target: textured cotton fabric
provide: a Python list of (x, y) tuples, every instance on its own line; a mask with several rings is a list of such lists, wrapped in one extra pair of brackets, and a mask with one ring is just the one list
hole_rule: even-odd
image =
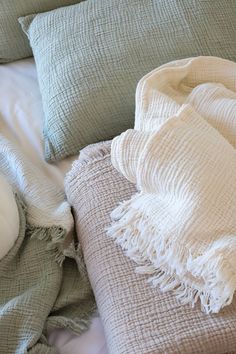
[(115, 167), (129, 180), (135, 183), (139, 191), (132, 199), (121, 204), (112, 214), (113, 224), (108, 232), (136, 263), (140, 265), (138, 271), (149, 274), (152, 285), (160, 287), (162, 291), (173, 290), (180, 302), (195, 304), (200, 298), (202, 309), (207, 313), (216, 312), (232, 302), (236, 287), (236, 118), (236, 63), (213, 57), (199, 57), (175, 62), (162, 66), (144, 77), (137, 86), (136, 103), (136, 121), (134, 130), (129, 130), (113, 140), (112, 147), (112, 161)]
[(136, 85), (143, 75), (157, 67), (171, 60), (200, 55), (213, 55), (236, 60), (235, 40), (236, 36), (236, 9), (234, 0), (197, 1), (181, 0), (88, 0), (82, 3), (43, 14), (29, 16), (20, 20), (30, 40), (36, 62), (44, 108), (45, 120), (44, 124), (45, 154), (46, 159), (52, 161), (61, 159), (68, 155), (77, 154), (82, 147), (95, 142), (113, 137), (134, 126), (134, 99)]
[(26, 35), (24, 34), (18, 21), (18, 17), (29, 15), (33, 13), (38, 13), (51, 10), (59, 7), (73, 4), (80, 2), (73, 0), (26, 0), (0, 0), (0, 63), (3, 63), (17, 60), (23, 58), (27, 57), (32, 56), (32, 51), (28, 40)]
[[(27, 156), (35, 168), (36, 166), (44, 176), (46, 175), (52, 182), (54, 186), (64, 190), (63, 185), (65, 171), (69, 170), (71, 163), (71, 158), (62, 161), (56, 165), (46, 163), (43, 156), (43, 149), (42, 126), (43, 119), (42, 104), (38, 84), (35, 65), (33, 59), (31, 58), (4, 65), (0, 65), (0, 109), (1, 113), (0, 128), (1, 133), (13, 143)], [(107, 354), (106, 350), (101, 349), (105, 344), (105, 339), (100, 318), (92, 318), (88, 331), (78, 336), (68, 329), (62, 328), (50, 331), (48, 339), (49, 343), (57, 347), (61, 354), (78, 354), (78, 350), (84, 354)], [(0, 233), (0, 238), (5, 236)], [(2, 242), (0, 248), (2, 251)]]
[(51, 227), (58, 226), (62, 228), (66, 234), (69, 234), (73, 228), (73, 217), (68, 203), (65, 199), (65, 195), (62, 189), (55, 185), (52, 180), (48, 178), (43, 172), (38, 169), (22, 151), (20, 147), (11, 142), (4, 136), (0, 133), (0, 172), (7, 180), (15, 192), (19, 193), (27, 206), (27, 214), (28, 222), (34, 226), (41, 227)]
[[(46, 337), (48, 332), (54, 328), (68, 328), (78, 335), (87, 329), (89, 323), (88, 316), (92, 316), (95, 308), (90, 286), (87, 277), (78, 271), (76, 263), (73, 259), (67, 258), (61, 267), (55, 260), (55, 256), (53, 251), (48, 250), (49, 241), (44, 235), (44, 229), (39, 230), (28, 224), (26, 216), (27, 210), (21, 200), (17, 198), (18, 209), (20, 218), (20, 228), (17, 240), (11, 250), (0, 262), (0, 345), (0, 352), (6, 354), (24, 354), (28, 353), (49, 354), (59, 353), (56, 349), (48, 344)], [(48, 238), (57, 233), (56, 229), (48, 229), (47, 234)]]
[(193, 309), (188, 305), (182, 306), (171, 292), (162, 293), (158, 287), (154, 288), (147, 283), (147, 276), (134, 273), (135, 264), (124, 255), (121, 249), (107, 235), (105, 230), (110, 224), (110, 213), (116, 206), (118, 202), (129, 199), (136, 191), (135, 185), (122, 176), (111, 164), (109, 143), (100, 143), (82, 150), (79, 160), (73, 166), (66, 179), (66, 190), (68, 198), (73, 206), (75, 216), (77, 233), (84, 253), (84, 257), (93, 289), (104, 326), (109, 352), (113, 354), (141, 354), (145, 353), (154, 354), (158, 353), (179, 354), (216, 354), (235, 353), (236, 343), (236, 305), (235, 300), (218, 314), (207, 316), (203, 313), (198, 305)]
[(5, 354), (24, 354), (28, 352), (43, 354), (56, 352), (55, 348), (50, 348), (46, 338), (47, 332), (57, 328), (67, 328), (79, 335), (88, 328), (91, 317), (95, 310), (95, 303), (82, 258), (80, 247), (74, 244), (73, 218), (69, 204), (65, 199), (65, 193), (59, 188), (39, 170), (30, 161), (22, 152), (20, 147), (14, 145), (4, 136), (0, 134), (0, 172), (7, 180), (19, 197), (18, 204), (18, 209), (20, 217), (20, 230), (17, 238), (9, 251), (0, 261), (0, 350)]

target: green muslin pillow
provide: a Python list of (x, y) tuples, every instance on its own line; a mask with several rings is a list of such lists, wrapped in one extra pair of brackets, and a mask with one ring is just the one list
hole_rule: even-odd
[(176, 59), (201, 55), (210, 55), (236, 60), (236, 11), (235, 0), (92, 0), (88, 0), (79, 4), (58, 9), (47, 13), (29, 16), (19, 20), (30, 40), (36, 62), (45, 116), (44, 126), (45, 148), (45, 158), (50, 162), (78, 153), (85, 145), (110, 138), (133, 126), (135, 103), (135, 87), (142, 76), (162, 64)]
[(80, 1), (76, 0), (19, 0), (0, 0), (0, 63), (3, 63), (12, 61), (31, 56), (32, 52), (26, 35), (24, 34), (18, 21), (18, 17), (36, 13), (52, 10), (58, 7), (74, 4)]

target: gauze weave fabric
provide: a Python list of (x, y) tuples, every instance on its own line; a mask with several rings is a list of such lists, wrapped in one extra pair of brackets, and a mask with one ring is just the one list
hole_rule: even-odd
[(60, 7), (69, 5), (80, 2), (77, 0), (49, 0), (12, 0), (8, 1), (4, 0), (0, 0), (0, 64), (13, 61), (32, 56), (32, 51), (28, 40), (26, 35), (24, 34), (18, 21), (19, 17), (51, 10)]
[(207, 316), (201, 311), (199, 302), (193, 309), (187, 304), (183, 307), (171, 291), (164, 293), (157, 287), (151, 287), (147, 282), (147, 274), (140, 275), (134, 271), (135, 263), (125, 256), (122, 251), (106, 233), (106, 229), (110, 223), (110, 214), (119, 202), (130, 198), (136, 191), (136, 187), (112, 166), (110, 155), (110, 143), (106, 142), (88, 146), (82, 151), (78, 160), (74, 162), (72, 169), (67, 175), (65, 182), (66, 193), (69, 201), (73, 207), (78, 238), (81, 244), (89, 276), (104, 327), (109, 353), (116, 354), (155, 354), (159, 353), (178, 354), (236, 354), (236, 297), (230, 306), (226, 306), (220, 313)]
[(136, 95), (136, 114), (135, 129), (127, 131), (113, 140), (111, 154), (113, 165), (129, 180), (135, 183), (139, 191), (132, 199), (121, 204), (112, 214), (113, 224), (108, 232), (126, 252), (128, 256), (140, 265), (137, 271), (150, 274), (150, 282), (164, 291), (172, 290), (183, 303), (195, 304), (200, 298), (203, 311), (217, 313), (222, 307), (231, 304), (236, 287), (236, 141), (236, 64), (219, 58), (211, 57), (197, 57), (170, 63), (159, 68), (144, 77), (138, 85)]
[(210, 55), (223, 57), (230, 60), (236, 60), (235, 40), (236, 36), (236, 8), (234, 0), (118, 0), (88, 0), (78, 4), (58, 9), (47, 13), (29, 16), (20, 19), (22, 27), (27, 34), (34, 54), (42, 98), (45, 118), (44, 125), (45, 158), (49, 161), (59, 160), (67, 156), (77, 154), (82, 147), (103, 140), (110, 139), (134, 125), (135, 91), (138, 81), (148, 72), (169, 61), (199, 55)]
[(15, 353), (24, 354), (28, 353), (47, 354), (56, 354), (56, 349), (50, 346), (46, 337), (48, 332), (57, 328), (66, 328), (79, 335), (89, 327), (90, 319), (96, 310), (94, 299), (87, 276), (79, 245), (74, 243), (73, 218), (69, 204), (66, 200), (63, 190), (59, 187), (38, 168), (31, 161), (18, 145), (13, 143), (4, 135), (0, 134), (0, 172), (5, 178), (18, 196), (16, 200), (19, 217), (19, 228), (17, 236), (7, 253), (0, 261), (0, 353), (9, 354)]

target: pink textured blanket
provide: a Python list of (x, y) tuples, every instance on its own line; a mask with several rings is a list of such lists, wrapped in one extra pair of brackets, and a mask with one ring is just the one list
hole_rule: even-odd
[(77, 233), (83, 250), (88, 272), (104, 327), (109, 353), (114, 354), (154, 354), (159, 353), (178, 354), (215, 354), (236, 353), (236, 302), (225, 308), (219, 314), (207, 316), (201, 312), (199, 304), (193, 309), (188, 305), (180, 305), (174, 295), (168, 292), (164, 294), (157, 288), (151, 288), (147, 282), (148, 276), (134, 273), (135, 264), (125, 256), (121, 250), (107, 235), (105, 229), (110, 223), (110, 214), (120, 201), (129, 199), (131, 195), (135, 193), (135, 187), (113, 168), (110, 158), (110, 143), (101, 143), (85, 148), (82, 152), (79, 159), (74, 164), (66, 179), (66, 191), (69, 201), (73, 207), (76, 223)]

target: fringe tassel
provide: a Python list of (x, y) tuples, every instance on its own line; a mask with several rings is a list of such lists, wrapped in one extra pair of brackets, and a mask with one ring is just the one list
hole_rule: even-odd
[(135, 209), (131, 204), (136, 200), (137, 196), (130, 200), (122, 203), (111, 213), (111, 218), (113, 222), (106, 230), (109, 237), (113, 238), (117, 244), (121, 246), (127, 256), (139, 265), (136, 269), (136, 273), (149, 275), (148, 282), (154, 287), (159, 286), (162, 292), (173, 291), (179, 301), (183, 304), (191, 304), (193, 308), (197, 301), (200, 300), (202, 311), (208, 314), (213, 313), (217, 313), (222, 308), (232, 302), (233, 296), (236, 289), (236, 278), (229, 262), (223, 261), (220, 252), (217, 254), (215, 249), (211, 252), (194, 260), (191, 254), (191, 250), (196, 249), (194, 243), (183, 245), (173, 243), (170, 235), (162, 235), (160, 231), (143, 212)]
[[(71, 175), (75, 173), (77, 174), (77, 171), (82, 168), (87, 166), (89, 164), (93, 163), (94, 161), (101, 160), (105, 158), (110, 155), (111, 151), (111, 141), (105, 141), (100, 143), (92, 144), (90, 145), (81, 150), (80, 153), (79, 158), (73, 162), (70, 170), (67, 174), (65, 178), (65, 181), (69, 180)], [(98, 150), (98, 146), (99, 144), (99, 148)]]
[(75, 260), (79, 271), (82, 277), (87, 279), (88, 277), (86, 266), (85, 264), (81, 246), (78, 242), (76, 245), (72, 241), (68, 248), (64, 250), (63, 254), (67, 257), (71, 258)]
[[(30, 238), (35, 239), (46, 241), (48, 244), (46, 250), (50, 251), (54, 254), (55, 260), (61, 267), (66, 257), (72, 258), (76, 261), (78, 268), (81, 273), (81, 275), (85, 277), (87, 274), (86, 267), (83, 261), (83, 257), (81, 248), (79, 244), (77, 245), (72, 241), (68, 247), (64, 249), (63, 245), (67, 235), (67, 231), (60, 226), (44, 227), (35, 226), (31, 224), (27, 224), (26, 228), (26, 232)], [(27, 208), (26, 204), (20, 196), (15, 192), (15, 197), (19, 202), (24, 213), (27, 214)]]
[(55, 261), (61, 266), (65, 258), (65, 254), (64, 254), (62, 245), (65, 239), (67, 232), (63, 228), (58, 226), (46, 227), (39, 227), (31, 225), (27, 225), (27, 232), (29, 236), (33, 239), (43, 240), (48, 242), (47, 248), (45, 248), (55, 254)]

